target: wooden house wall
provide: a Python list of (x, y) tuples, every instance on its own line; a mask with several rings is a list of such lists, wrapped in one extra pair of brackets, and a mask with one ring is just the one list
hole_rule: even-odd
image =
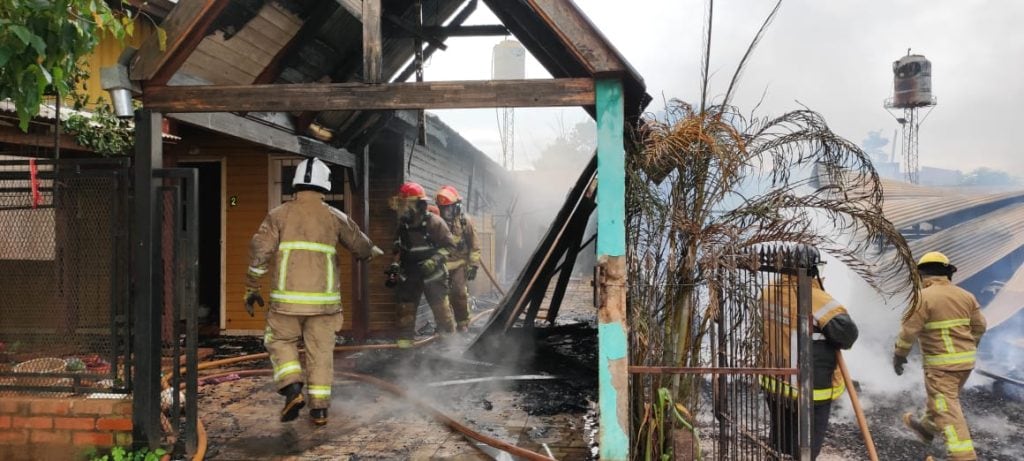
[(379, 136), (370, 146), (369, 217), (369, 225), (364, 230), (374, 243), (385, 251), (385, 257), (377, 258), (370, 262), (369, 273), (369, 321), (368, 326), (370, 334), (376, 336), (384, 336), (394, 332), (397, 320), (397, 306), (395, 290), (384, 287), (385, 278), (384, 274), (390, 262), (397, 222), (396, 213), (389, 208), (388, 201), (395, 193), (404, 180), (404, 169), (401, 138), (390, 136)]
[[(245, 287), (245, 278), (249, 263), (248, 254), (250, 240), (269, 211), (270, 201), (270, 171), (272, 160), (283, 157), (263, 147), (250, 145), (228, 137), (215, 135), (200, 131), (184, 129), (181, 134), (183, 141), (168, 150), (165, 161), (169, 167), (181, 162), (212, 160), (221, 160), (226, 184), (222, 185), (224, 199), (234, 197), (236, 205), (231, 207), (229, 199), (222, 204), (224, 221), (224, 271), (223, 275), (225, 296), (224, 329), (235, 331), (263, 331), (266, 317), (260, 313), (253, 319), (245, 312), (243, 302)], [(355, 298), (352, 282), (353, 260), (343, 251), (336, 271), (340, 278), (345, 312), (344, 333), (352, 329)], [(269, 278), (263, 278), (262, 289), (265, 300), (269, 295)], [(352, 201), (346, 196), (346, 208), (350, 208)], [(218, 197), (203, 199), (223, 200)]]

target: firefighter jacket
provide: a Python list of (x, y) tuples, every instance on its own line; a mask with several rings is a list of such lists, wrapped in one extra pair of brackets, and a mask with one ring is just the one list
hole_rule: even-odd
[(986, 322), (981, 312), (979, 304), (972, 294), (953, 284), (944, 276), (926, 276), (923, 280), (924, 288), (921, 293), (920, 303), (914, 312), (904, 317), (901, 330), (895, 345), (895, 354), (904, 358), (908, 355), (915, 341), (919, 341), (923, 357), (923, 367), (951, 371), (973, 370), (977, 346), (986, 330)]
[(269, 272), (271, 276), (270, 309), (277, 313), (292, 315), (314, 315), (333, 314), (341, 311), (340, 279), (337, 269), (337, 248), (339, 244), (350, 251), (359, 259), (371, 258), (373, 245), (370, 240), (347, 215), (323, 202), (323, 194), (313, 191), (298, 191), (295, 200), (283, 204), (271, 210), (250, 242), (250, 262), (247, 278), (247, 288), (258, 290), (260, 277)]
[[(813, 321), (811, 344), (813, 379), (813, 401), (818, 402), (832, 401), (839, 398), (846, 389), (840, 372), (837, 368), (836, 352), (841, 349), (849, 349), (858, 337), (858, 329), (844, 307), (823, 290), (819, 280), (812, 280), (811, 307)], [(782, 368), (798, 368), (797, 336), (798, 332), (797, 276), (784, 275), (780, 283), (766, 288), (761, 295), (765, 347), (763, 351), (763, 362), (767, 367)], [(760, 378), (761, 386), (772, 393), (778, 393), (796, 399), (799, 393), (797, 374), (786, 377), (764, 376)]]
[(430, 274), (420, 274), (418, 263), (427, 259), (438, 258), (443, 265), (454, 246), (453, 238), (448, 226), (442, 218), (432, 213), (418, 213), (410, 219), (404, 218), (400, 219), (394, 244), (394, 252), (407, 276), (429, 278)]
[(475, 227), (468, 216), (460, 213), (452, 222), (447, 222), (451, 232), (454, 245), (448, 258), (447, 269), (452, 270), (467, 265), (478, 265), (481, 258), (481, 251), (478, 238), (475, 231)]

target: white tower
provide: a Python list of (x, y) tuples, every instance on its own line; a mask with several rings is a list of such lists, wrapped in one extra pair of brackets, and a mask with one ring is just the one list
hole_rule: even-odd
[[(525, 78), (525, 49), (518, 41), (506, 39), (494, 46), (492, 60), (492, 80), (517, 80)], [(514, 160), (515, 112), (514, 108), (497, 108), (498, 126), (502, 150), (502, 165), (509, 170), (514, 169)]]
[[(894, 96), (886, 100), (884, 106), (896, 119), (902, 130), (902, 149), (904, 164), (904, 171), (907, 181), (913, 184), (919, 184), (918, 134), (920, 125), (937, 103), (937, 99), (932, 95), (931, 78), (931, 62), (921, 55), (911, 55), (908, 48), (908, 54), (893, 63), (894, 83)], [(918, 114), (920, 108), (927, 108), (923, 117)], [(901, 118), (893, 109), (902, 109), (903, 113)]]

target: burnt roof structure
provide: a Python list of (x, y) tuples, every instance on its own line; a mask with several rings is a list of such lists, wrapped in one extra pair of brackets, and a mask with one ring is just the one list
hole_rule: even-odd
[[(359, 0), (229, 0), (181, 1), (167, 16), (164, 23), (167, 34), (166, 50), (161, 51), (154, 37), (135, 56), (130, 75), (144, 85), (143, 97), (149, 107), (167, 99), (150, 99), (154, 89), (162, 87), (292, 85), (367, 82), (404, 82), (416, 72), (416, 44), (422, 44), (423, 58), (450, 45), (445, 42), (450, 36), (509, 33), (519, 39), (555, 79), (591, 78), (613, 76), (624, 82), (626, 120), (635, 120), (649, 101), (642, 78), (570, 0), (487, 0), (483, 1), (504, 24), (495, 26), (460, 26), (480, 5), (478, 0), (422, 0), (420, 10), (412, 0), (382, 0), (380, 16), (381, 41), (379, 78), (368, 78), (364, 70), (363, 5)], [(316, 111), (312, 110), (239, 112), (212, 117), (167, 110), (176, 119), (294, 153), (307, 154), (299, 143), (288, 137), (315, 137), (339, 149), (355, 152), (363, 147), (394, 113), (387, 110)], [(587, 110), (593, 115), (593, 105), (588, 103)]]

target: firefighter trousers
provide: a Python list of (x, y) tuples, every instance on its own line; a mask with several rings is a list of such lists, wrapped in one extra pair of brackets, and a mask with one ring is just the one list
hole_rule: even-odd
[(451, 307), (449, 303), (447, 283), (445, 279), (428, 282), (424, 282), (423, 278), (416, 276), (409, 276), (404, 282), (399, 285), (397, 293), (399, 306), (398, 321), (399, 335), (400, 339), (413, 339), (415, 334), (415, 325), (417, 309), (421, 298), (425, 295), (434, 317), (437, 327), (437, 332), (441, 334), (451, 334), (456, 330)]
[(455, 321), (459, 327), (468, 326), (470, 318), (469, 302), (469, 296), (467, 282), (467, 266), (464, 264), (456, 268), (449, 270), (450, 284), (448, 294)]
[[(798, 405), (794, 399), (772, 393), (766, 393), (766, 401), (769, 411), (771, 423), (770, 430), (770, 441), (773, 448), (781, 454), (787, 454), (795, 459), (799, 459)], [(811, 431), (811, 444), (812, 460), (816, 459), (822, 448), (829, 425), (832, 401), (813, 402), (812, 408)]]
[(927, 395), (927, 406), (924, 417), (921, 422), (925, 428), (944, 439), (949, 459), (954, 460), (977, 460), (974, 450), (969, 428), (964, 417), (959, 398), (960, 393), (972, 370), (960, 371), (948, 371), (925, 368), (925, 383)]
[(301, 338), (305, 347), (306, 381), (310, 407), (314, 409), (327, 409), (330, 405), (334, 363), (333, 354), (337, 332), (342, 328), (343, 314), (339, 312), (334, 314), (307, 316), (283, 314), (272, 311), (267, 313), (267, 324), (264, 339), (264, 345), (269, 353), (274, 372), (274, 382), (279, 391), (290, 384), (303, 382), (303, 369), (299, 358), (298, 347)]

